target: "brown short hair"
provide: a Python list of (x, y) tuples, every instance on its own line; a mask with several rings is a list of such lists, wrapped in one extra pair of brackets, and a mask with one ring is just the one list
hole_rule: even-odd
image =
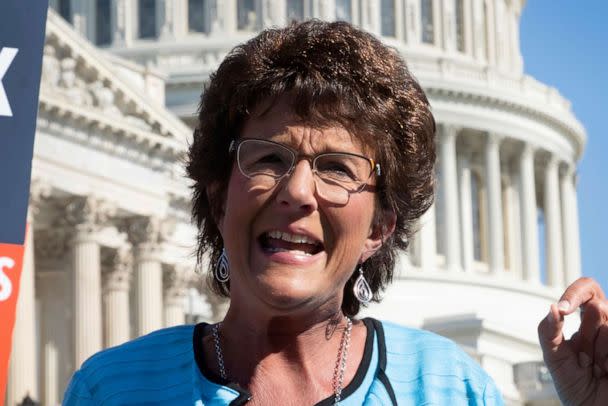
[[(345, 22), (323, 22), (316, 20), (290, 24), (287, 28), (265, 30), (247, 42), (234, 48), (211, 76), (201, 98), (197, 125), (187, 159), (187, 174), (193, 181), (193, 217), (198, 227), (198, 253), (199, 264), (205, 255), (215, 264), (224, 245), (215, 220), (220, 217), (233, 162), (229, 149), (231, 141), (238, 138), (241, 130), (250, 113), (263, 101), (272, 100), (290, 93), (295, 113), (305, 121), (314, 125), (341, 124), (365, 145), (371, 147), (382, 167), (382, 175), (378, 180), (376, 221), (381, 221), (382, 212), (393, 211), (396, 215), (396, 228), (381, 249), (365, 263), (364, 272), (374, 294), (374, 300), (379, 301), (381, 292), (392, 279), (396, 252), (407, 248), (417, 220), (432, 205), (434, 193), (434, 168), (436, 156), (434, 140), (435, 123), (425, 94), (395, 50), (387, 47), (373, 36)], [(355, 272), (346, 285), (342, 307), (345, 314), (354, 316), (361, 307), (351, 290), (357, 276)], [(208, 282), (214, 292), (229, 297), (229, 284), (218, 284), (210, 271)]]

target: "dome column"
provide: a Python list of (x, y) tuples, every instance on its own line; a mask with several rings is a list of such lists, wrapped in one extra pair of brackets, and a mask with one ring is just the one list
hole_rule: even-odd
[(437, 263), (436, 223), (436, 216), (435, 214), (436, 206), (435, 202), (420, 219), (420, 230), (417, 237), (419, 238), (419, 251), (418, 256), (421, 270), (434, 271)]
[(568, 166), (561, 177), (561, 183), (562, 203), (564, 246), (565, 284), (568, 285), (577, 279), (581, 276), (580, 242), (577, 198), (575, 186), (575, 171), (573, 166)]
[(455, 4), (454, 0), (441, 0), (441, 17), (437, 19), (439, 24), (443, 23), (443, 47), (446, 51), (451, 52), (455, 52), (457, 48), (456, 41), (456, 33)]
[(473, 270), (474, 254), (473, 220), (472, 215), (473, 210), (472, 203), (471, 171), (470, 164), (470, 154), (459, 154), (458, 161), (458, 178), (460, 194), (460, 221), (461, 237), (462, 263), (464, 271), (469, 272)]
[(113, 45), (121, 45), (130, 46), (134, 38), (134, 32), (133, 34), (134, 24), (133, 25), (134, 14), (132, 4), (130, 4), (129, 0), (112, 0), (111, 6), (112, 8), (112, 22), (111, 20), (113, 36)]
[(222, 14), (221, 18), (223, 30), (223, 34), (229, 35), (236, 32), (237, 26), (237, 0), (225, 0), (218, 3), (218, 11)]
[(519, 165), (519, 174), (521, 217), (521, 228), (523, 277), (526, 281), (534, 283), (540, 283), (539, 235), (537, 220), (537, 208), (535, 178), (534, 159), (535, 152), (533, 147), (529, 144), (525, 144), (520, 156)]
[(443, 210), (444, 228), (441, 236), (445, 252), (445, 266), (447, 270), (452, 271), (460, 269), (460, 253), (459, 216), (457, 168), (456, 151), (456, 145), (457, 127), (449, 126), (443, 126), (439, 139), (440, 159), (441, 170), (440, 173), (440, 186), (443, 190), (443, 198), (441, 204), (441, 210)]
[(549, 159), (545, 171), (545, 186), (544, 190), (545, 204), (545, 233), (547, 260), (547, 281), (550, 286), (560, 288), (564, 284), (563, 269), (563, 259), (562, 252), (563, 248), (562, 235), (562, 220), (560, 204), (559, 184), (558, 161), (556, 157), (552, 155)]
[(520, 218), (521, 220), (520, 196), (519, 178), (517, 174), (506, 168), (504, 172), (509, 173), (504, 193), (505, 201), (505, 226), (507, 230), (506, 235), (506, 245), (508, 248), (508, 268), (513, 277), (520, 279), (522, 278), (521, 227)]
[(318, 18), (325, 21), (334, 21), (336, 17), (335, 8), (335, 0), (313, 0), (313, 18)]
[(366, 30), (376, 35), (380, 35), (381, 31), (381, 27), (380, 0), (361, 0), (361, 7), (362, 9), (360, 14), (361, 18), (361, 27)]
[(490, 272), (497, 273), (504, 269), (504, 248), (502, 198), (500, 156), (500, 146), (501, 138), (495, 134), (488, 134), (485, 148), (486, 182), (488, 209), (489, 254), (489, 258)]
[(405, 31), (405, 40), (408, 44), (412, 46), (420, 44), (421, 40), (421, 27), (420, 4), (420, 0), (405, 0), (404, 6), (406, 10), (404, 14), (405, 20), (405, 25), (404, 23)]

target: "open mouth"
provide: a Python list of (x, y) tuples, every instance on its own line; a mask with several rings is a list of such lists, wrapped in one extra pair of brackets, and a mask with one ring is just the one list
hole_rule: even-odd
[(311, 256), (323, 251), (323, 244), (311, 237), (300, 234), (293, 234), (274, 230), (262, 234), (259, 238), (261, 246), (264, 251), (269, 253), (282, 252), (288, 252), (299, 255)]

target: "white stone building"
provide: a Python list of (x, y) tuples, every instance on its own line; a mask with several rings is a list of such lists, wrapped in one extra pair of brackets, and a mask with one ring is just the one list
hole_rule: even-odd
[(180, 162), (191, 130), (202, 86), (224, 55), (235, 45), (253, 36), (260, 29), (306, 18), (347, 20), (374, 33), (401, 52), (428, 95), (438, 124), (439, 186), (437, 203), (424, 217), (409, 254), (404, 254), (384, 301), (365, 313), (435, 331), (460, 343), (494, 377), (509, 405), (539, 405), (558, 404), (537, 344), (536, 325), (567, 284), (581, 274), (576, 192), (576, 165), (585, 147), (585, 131), (559, 92), (524, 74), (519, 44), (519, 20), (525, 0), (50, 0), (53, 10), (49, 12), (29, 211), (30, 228), (9, 376), (7, 404), (13, 406), (28, 393), (44, 405), (59, 404), (71, 372), (93, 352), (158, 328), (200, 318), (220, 318), (225, 305), (208, 296), (193, 269), (194, 230), (189, 222), (189, 191)]

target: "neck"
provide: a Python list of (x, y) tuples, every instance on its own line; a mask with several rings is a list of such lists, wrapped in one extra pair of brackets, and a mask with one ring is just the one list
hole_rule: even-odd
[(263, 318), (259, 316), (248, 317), (255, 312), (243, 312), (231, 307), (222, 323), (220, 331), (220, 342), (223, 353), (228, 377), (243, 386), (250, 388), (260, 381), (267, 385), (274, 378), (297, 383), (307, 382), (313, 385), (321, 385), (330, 388), (340, 345), (347, 322), (340, 309), (333, 311), (319, 311), (306, 315), (285, 315)]

